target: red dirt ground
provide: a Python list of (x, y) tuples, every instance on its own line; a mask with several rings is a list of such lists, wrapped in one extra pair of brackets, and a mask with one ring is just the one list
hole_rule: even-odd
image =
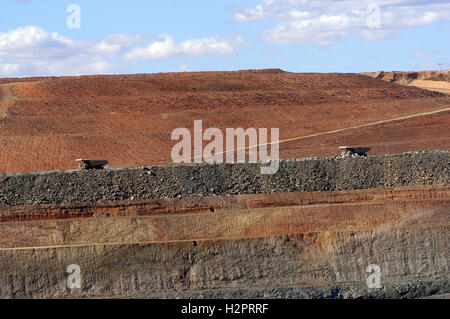
[[(449, 149), (450, 96), (413, 87), (403, 86), (357, 74), (308, 74), (290, 73), (277, 70), (180, 73), (107, 76), (53, 77), (10, 79), (0, 79), (0, 172), (33, 171), (76, 168), (75, 158), (107, 159), (112, 167), (170, 163), (170, 151), (175, 142), (170, 139), (171, 131), (179, 126), (192, 129), (194, 119), (203, 121), (203, 127), (233, 128), (240, 127), (279, 127), (281, 140), (341, 129), (346, 130), (280, 143), (280, 154), (282, 158), (332, 155), (338, 153), (338, 145), (356, 145), (373, 147), (369, 154), (395, 153), (418, 150)], [(361, 128), (345, 129), (363, 124), (370, 124)], [(420, 114), (437, 110), (445, 110), (434, 114)]]

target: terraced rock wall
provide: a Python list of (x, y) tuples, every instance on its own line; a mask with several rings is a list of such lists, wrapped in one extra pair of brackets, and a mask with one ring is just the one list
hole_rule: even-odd
[[(0, 250), (0, 296), (10, 298), (35, 298), (73, 296), (134, 297), (213, 297), (366, 297), (371, 296), (392, 298), (417, 297), (450, 292), (448, 273), (448, 227), (437, 226), (421, 228), (401, 228), (386, 230), (363, 230), (348, 232), (325, 232), (257, 238), (244, 238), (228, 240), (182, 241), (167, 243), (154, 243), (99, 245), (85, 245), (34, 249)], [(382, 289), (367, 289), (366, 280), (369, 275), (366, 271), (369, 264), (378, 264), (381, 269)], [(82, 288), (66, 288), (67, 268), (71, 263), (81, 266)]]
[[(449, 263), (450, 225), (449, 152), (421, 152), (396, 155), (359, 158), (337, 158), (282, 161), (276, 175), (260, 175), (258, 165), (208, 165), (165, 167), (78, 172), (60, 172), (33, 174), (2, 174), (0, 180), (0, 298), (82, 297), (223, 298), (269, 297), (276, 298), (346, 298), (365, 297), (388, 298), (423, 297), (450, 293)], [(80, 265), (81, 288), (67, 288), (67, 267), (73, 264)], [(369, 264), (380, 266), (381, 288), (370, 288), (367, 284)]]

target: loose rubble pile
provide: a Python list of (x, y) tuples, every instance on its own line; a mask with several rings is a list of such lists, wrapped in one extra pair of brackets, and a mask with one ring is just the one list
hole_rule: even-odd
[(411, 185), (420, 185), (448, 183), (450, 174), (450, 151), (431, 151), (409, 153), (394, 155), (343, 158), (339, 156), (324, 158), (289, 160), (281, 160), (278, 172), (272, 175), (261, 175), (259, 166), (264, 164), (202, 164), (182, 166), (129, 168), (123, 169), (110, 169), (86, 171), (72, 171), (41, 173), (11, 174), (0, 174), (0, 206), (28, 205), (45, 203), (88, 202), (151, 199), (181, 197), (246, 194), (304, 191), (324, 191), (362, 189)]

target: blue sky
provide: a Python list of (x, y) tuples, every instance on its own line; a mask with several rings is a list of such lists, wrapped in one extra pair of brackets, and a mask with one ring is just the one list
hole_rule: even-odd
[[(384, 70), (415, 70), (438, 69), (441, 62), (443, 69), (450, 69), (450, 1), (434, 0), (380, 0), (366, 1), (342, 0), (338, 1), (272, 0), (241, 1), (235, 0), (126, 0), (80, 0), (76, 1), (46, 0), (0, 0), (3, 15), (0, 21), (0, 77), (44, 75), (112, 74), (123, 73), (152, 73), (157, 72), (278, 68), (293, 72), (358, 72)], [(67, 21), (76, 11), (66, 12), (70, 4), (76, 4), (80, 10), (80, 27), (69, 28)]]

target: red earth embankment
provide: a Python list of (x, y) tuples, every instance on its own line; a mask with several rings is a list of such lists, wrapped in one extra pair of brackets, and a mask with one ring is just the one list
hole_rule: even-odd
[(419, 150), (448, 149), (450, 144), (448, 134), (443, 134), (450, 119), (450, 96), (417, 88), (399, 85), (357, 74), (301, 74), (272, 70), (254, 71), (181, 73), (48, 78), (0, 79), (0, 172), (34, 171), (75, 168), (74, 158), (107, 159), (112, 167), (170, 163), (171, 148), (176, 142), (170, 139), (171, 132), (178, 127), (193, 128), (193, 119), (203, 120), (203, 128), (216, 127), (220, 129), (241, 127), (268, 128), (276, 127), (280, 129), (280, 140), (295, 138), (294, 141), (280, 143), (280, 158), (336, 155), (338, 145), (361, 144), (373, 147), (371, 154), (396, 153)]

